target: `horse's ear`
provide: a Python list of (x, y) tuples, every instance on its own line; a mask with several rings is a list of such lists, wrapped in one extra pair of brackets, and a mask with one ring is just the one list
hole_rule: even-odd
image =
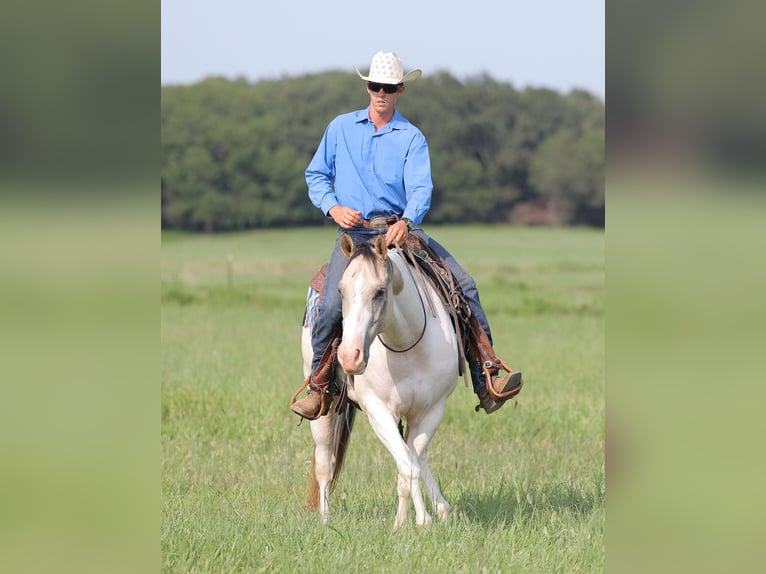
[(378, 235), (375, 240), (374, 245), (374, 249), (377, 256), (380, 260), (385, 260), (388, 254), (388, 250), (386, 240), (384, 235)]
[(350, 258), (354, 251), (354, 244), (352, 239), (347, 233), (343, 233), (340, 238), (340, 244), (342, 253), (346, 256)]

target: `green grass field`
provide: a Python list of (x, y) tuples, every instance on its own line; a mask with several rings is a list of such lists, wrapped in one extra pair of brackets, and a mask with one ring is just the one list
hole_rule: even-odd
[(316, 514), (304, 509), (312, 444), (309, 428), (287, 409), (290, 396), (302, 382), (300, 331), (308, 279), (328, 257), (336, 234), (331, 228), (266, 231), (216, 236), (162, 235), (161, 541), (163, 572), (455, 572), (594, 573), (604, 569), (604, 231), (461, 226), (425, 228), (433, 237), (448, 247), (477, 281), (499, 355), (524, 372), (525, 385), (515, 409), (512, 403), (490, 416), (474, 412), (475, 395), (461, 383), (449, 401), (445, 417), (429, 449), (429, 464), (454, 512), (449, 522), (417, 530), (412, 509), (407, 527), (392, 532), (397, 500), (395, 464), (361, 414), (354, 429), (343, 477), (332, 499), (331, 526), (322, 527)]

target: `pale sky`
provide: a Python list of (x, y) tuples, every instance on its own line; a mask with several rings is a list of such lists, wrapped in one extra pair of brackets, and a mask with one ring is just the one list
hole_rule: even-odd
[(406, 70), (421, 68), (425, 76), (443, 70), (462, 80), (485, 72), (498, 82), (508, 82), (516, 88), (545, 87), (565, 93), (576, 88), (584, 89), (605, 100), (605, 23), (604, 0), (471, 0), (459, 3), (452, 0), (384, 0), (379, 2), (338, 0), (161, 0), (161, 84), (191, 84), (210, 76), (243, 77), (252, 81), (336, 70), (352, 72), (354, 63), (366, 73), (373, 54), (380, 50), (397, 52)]

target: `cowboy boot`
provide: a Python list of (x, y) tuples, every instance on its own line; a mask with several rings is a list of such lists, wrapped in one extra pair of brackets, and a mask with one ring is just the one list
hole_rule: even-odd
[[(336, 393), (335, 385), (332, 384), (335, 372), (335, 359), (339, 338), (335, 337), (327, 347), (314, 373), (309, 376), (304, 383), (291, 398), (290, 407), (293, 412), (308, 420), (315, 420), (327, 413)], [(308, 386), (309, 391), (307, 395), (299, 400), (296, 400), (297, 395)]]
[[(486, 333), (476, 317), (471, 315), (469, 322), (469, 333), (468, 349), (469, 367), (473, 380), (479, 383), (479, 388), (476, 393), (481, 403), (474, 408), (477, 412), (482, 407), (488, 415), (496, 411), (509, 399), (515, 397), (521, 390), (523, 386), (522, 372), (513, 370), (501, 359), (497, 358)], [(500, 377), (500, 370), (505, 370), (508, 374)]]

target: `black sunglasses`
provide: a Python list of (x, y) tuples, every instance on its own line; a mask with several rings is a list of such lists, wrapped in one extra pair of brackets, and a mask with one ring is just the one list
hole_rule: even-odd
[(367, 82), (367, 86), (370, 91), (374, 93), (380, 92), (381, 87), (386, 94), (392, 94), (397, 92), (402, 84), (387, 84), (372, 82)]

